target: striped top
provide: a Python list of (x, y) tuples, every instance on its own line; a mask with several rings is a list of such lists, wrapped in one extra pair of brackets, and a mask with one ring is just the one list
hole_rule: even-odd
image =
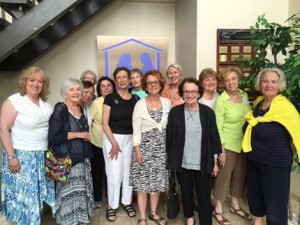
[[(253, 127), (251, 141), (252, 151), (247, 153), (246, 154), (247, 159), (264, 164), (270, 166), (274, 166), (278, 167), (289, 166), (292, 164), (293, 154), (290, 144), (291, 139), (289, 134), (287, 130), (280, 123), (276, 122), (266, 122), (264, 123), (259, 123)], [(259, 108), (261, 104), (260, 102), (253, 111), (253, 117), (263, 116), (264, 112), (260, 112)]]

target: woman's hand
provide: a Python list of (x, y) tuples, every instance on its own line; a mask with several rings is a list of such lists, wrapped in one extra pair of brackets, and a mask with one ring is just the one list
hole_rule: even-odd
[(140, 164), (144, 162), (143, 157), (143, 156), (139, 147), (135, 147), (135, 155), (137, 163)]
[(217, 176), (219, 170), (218, 165), (217, 159), (216, 162), (215, 161), (212, 173), (212, 176), (215, 177)]
[(112, 160), (115, 158), (116, 161), (118, 157), (118, 153), (123, 151), (120, 150), (122, 149), (120, 149), (118, 144), (113, 144), (115, 145), (112, 145), (111, 151), (109, 153), (109, 158)]
[(19, 161), (17, 157), (13, 158), (9, 160), (8, 159), (8, 164), (9, 168), (12, 173), (18, 173), (20, 170), (20, 165)]
[(224, 147), (222, 144), (222, 152), (223, 153), (219, 154), (218, 161), (220, 166), (224, 167), (225, 166), (226, 158), (226, 152)]

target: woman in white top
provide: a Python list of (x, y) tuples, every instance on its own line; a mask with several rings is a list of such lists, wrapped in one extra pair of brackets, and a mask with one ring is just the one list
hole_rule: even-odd
[(216, 91), (217, 87), (217, 75), (215, 71), (211, 68), (206, 68), (201, 71), (201, 72), (198, 79), (203, 90), (203, 94), (199, 100), (199, 103), (201, 103), (208, 106), (214, 110), (216, 101), (218, 96), (219, 96), (218, 92)]
[(8, 97), (3, 104), (1, 112), (0, 124), (2, 145), (3, 143), (2, 172), (2, 213), (7, 216), (9, 221), (15, 222), (18, 224), (32, 224), (36, 225), (41, 223), (40, 213), (42, 209), (44, 201), (54, 208), (55, 202), (54, 196), (55, 196), (53, 181), (46, 179), (44, 172), (44, 153), (48, 147), (48, 121), (52, 112), (52, 108), (50, 104), (46, 102), (49, 85), (49, 80), (46, 74), (39, 67), (29, 67), (22, 72), (18, 80), (18, 92)]
[(164, 192), (167, 191), (169, 184), (169, 174), (166, 168), (166, 128), (169, 112), (172, 106), (170, 101), (166, 98), (159, 96), (164, 86), (164, 80), (161, 73), (155, 69), (147, 72), (142, 79), (142, 86), (148, 95), (147, 97), (138, 101), (134, 109), (132, 122), (133, 126), (133, 141), (134, 151), (132, 155), (130, 170), (130, 185), (132, 185), (134, 191), (137, 191), (138, 204), (140, 213), (139, 225), (146, 225), (146, 216), (147, 194), (150, 193), (150, 213), (148, 218), (160, 225), (164, 225), (168, 222), (157, 213), (157, 206), (159, 199), (160, 192)]

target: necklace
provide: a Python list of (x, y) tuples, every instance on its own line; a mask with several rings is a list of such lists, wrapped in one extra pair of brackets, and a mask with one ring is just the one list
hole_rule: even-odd
[(198, 110), (188, 109), (187, 108), (185, 109), (188, 113), (188, 117), (187, 120), (192, 119), (194, 122), (194, 117), (193, 117), (196, 112), (198, 112)]
[(259, 115), (263, 115), (270, 110), (269, 109), (270, 106), (268, 104), (268, 107), (264, 109), (262, 109), (263, 105), (263, 100), (259, 106), (258, 111)]
[(146, 99), (148, 104), (147, 105), (149, 109), (150, 110), (154, 111), (158, 111), (161, 107), (161, 102), (159, 97), (157, 100), (153, 100), (148, 97)]

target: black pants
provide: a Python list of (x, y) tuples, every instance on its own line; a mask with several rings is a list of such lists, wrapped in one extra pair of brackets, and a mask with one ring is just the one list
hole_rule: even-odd
[(97, 202), (102, 201), (103, 190), (103, 186), (106, 190), (107, 185), (106, 184), (105, 163), (103, 153), (103, 149), (91, 144), (93, 150), (94, 156), (94, 158), (91, 158), (91, 165), (92, 173), (93, 185), (94, 197), (94, 201)]
[(182, 199), (184, 215), (187, 218), (193, 217), (194, 213), (193, 194), (194, 194), (193, 187), (194, 187), (193, 183), (195, 183), (197, 198), (198, 208), (198, 212), (199, 220), (201, 225), (212, 225), (212, 219), (211, 202), (210, 198), (211, 190), (211, 174), (206, 174), (202, 175), (200, 170), (192, 170), (181, 168), (183, 169), (177, 173), (181, 190)]
[(247, 164), (248, 168), (247, 173), (247, 190), (248, 202), (251, 214), (257, 216), (262, 217), (266, 215), (266, 220), (268, 225), (288, 225), (288, 205), (290, 186), (290, 180), (291, 166), (281, 167), (275, 167), (269, 166), (256, 162), (247, 159)]

